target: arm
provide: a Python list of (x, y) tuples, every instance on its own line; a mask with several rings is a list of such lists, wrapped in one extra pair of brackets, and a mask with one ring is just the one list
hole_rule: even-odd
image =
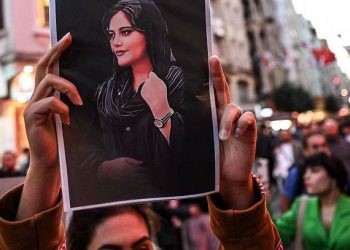
[(261, 194), (251, 175), (252, 166), (255, 158), (256, 133), (256, 123), (254, 115), (250, 112), (246, 112), (242, 114), (238, 106), (230, 103), (230, 97), (228, 88), (221, 65), (217, 57), (212, 57), (209, 62), (210, 70), (215, 90), (219, 126), (220, 148), (220, 193), (207, 198), (209, 203), (212, 227), (214, 232), (220, 240), (222, 249), (279, 249), (281, 245), (279, 236), (265, 207), (265, 195)]
[[(62, 202), (60, 196), (60, 181), (57, 146), (54, 121), (54, 115), (58, 114), (64, 124), (69, 124), (69, 107), (57, 98), (53, 96), (55, 90), (67, 95), (73, 104), (78, 105), (82, 105), (82, 101), (76, 88), (71, 82), (57, 76), (53, 75), (53, 68), (61, 54), (70, 44), (72, 40), (71, 34), (67, 34), (40, 60), (37, 66), (35, 78), (35, 89), (31, 99), (24, 113), (25, 122), (27, 135), (31, 151), (30, 154), (31, 159), (28, 173), (22, 190), (16, 190), (4, 197), (0, 201), (0, 229), (1, 233), (0, 242), (0, 249), (22, 249), (21, 245), (24, 242), (26, 249), (56, 249), (63, 240), (64, 231), (61, 223), (62, 209)], [(11, 241), (11, 235), (17, 239), (16, 241)]]

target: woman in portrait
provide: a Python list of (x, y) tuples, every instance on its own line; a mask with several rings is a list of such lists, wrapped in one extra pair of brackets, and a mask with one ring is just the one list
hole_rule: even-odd
[[(171, 195), (176, 194), (175, 181), (176, 183), (175, 159), (179, 154), (179, 150), (184, 131), (184, 120), (182, 115), (184, 82), (181, 68), (177, 66), (169, 44), (166, 24), (157, 6), (151, 0), (121, 0), (110, 9), (103, 19), (103, 28), (109, 40), (113, 59), (113, 75), (100, 85), (96, 92), (98, 112), (99, 112), (104, 144), (107, 152), (105, 159), (98, 167), (98, 176), (104, 180), (117, 180), (136, 187), (137, 191), (143, 194)], [(131, 195), (134, 190), (130, 190)]]

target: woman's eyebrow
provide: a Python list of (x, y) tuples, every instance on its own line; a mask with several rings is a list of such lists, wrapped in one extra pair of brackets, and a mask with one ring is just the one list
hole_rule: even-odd
[(133, 243), (132, 246), (133, 248), (145, 242), (146, 241), (151, 241), (149, 237), (147, 236), (145, 236), (141, 238)]
[(100, 250), (122, 250), (122, 247), (117, 245), (111, 244), (106, 244), (101, 246), (97, 249)]
[[(122, 246), (111, 244), (105, 244), (101, 246), (97, 249), (100, 250), (122, 250), (123, 248)], [(137, 240), (133, 243), (132, 244), (132, 248), (134, 248), (143, 243), (146, 241), (150, 241), (150, 238), (147, 236), (145, 236)]]

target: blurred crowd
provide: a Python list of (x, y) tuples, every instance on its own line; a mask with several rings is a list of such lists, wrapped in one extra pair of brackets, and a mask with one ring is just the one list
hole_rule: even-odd
[(19, 155), (18, 155), (13, 151), (8, 150), (4, 152), (3, 153), (1, 157), (0, 174), (0, 178), (11, 177), (26, 176), (29, 165), (30, 156), (28, 148), (24, 148), (21, 154)]
[[(350, 176), (350, 117), (346, 117), (341, 119), (333, 118), (329, 118), (322, 121), (309, 124), (308, 126), (302, 125), (291, 128), (287, 130), (273, 131), (271, 128), (261, 124), (258, 129), (258, 134), (255, 171), (263, 179), (268, 190), (279, 196), (279, 206), (276, 212), (285, 212), (290, 206), (292, 201), (298, 196), (305, 192), (303, 185), (303, 171), (305, 158), (317, 153), (322, 152), (332, 156), (343, 164), (348, 176)], [(346, 180), (345, 192), (350, 194), (350, 177)]]

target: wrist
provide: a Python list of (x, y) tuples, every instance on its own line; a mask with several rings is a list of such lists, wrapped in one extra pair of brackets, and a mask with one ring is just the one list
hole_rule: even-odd
[(256, 197), (255, 193), (253, 176), (249, 175), (248, 179), (240, 181), (230, 180), (220, 180), (220, 195), (223, 205), (227, 208), (238, 210), (246, 209), (253, 205), (256, 201)]

